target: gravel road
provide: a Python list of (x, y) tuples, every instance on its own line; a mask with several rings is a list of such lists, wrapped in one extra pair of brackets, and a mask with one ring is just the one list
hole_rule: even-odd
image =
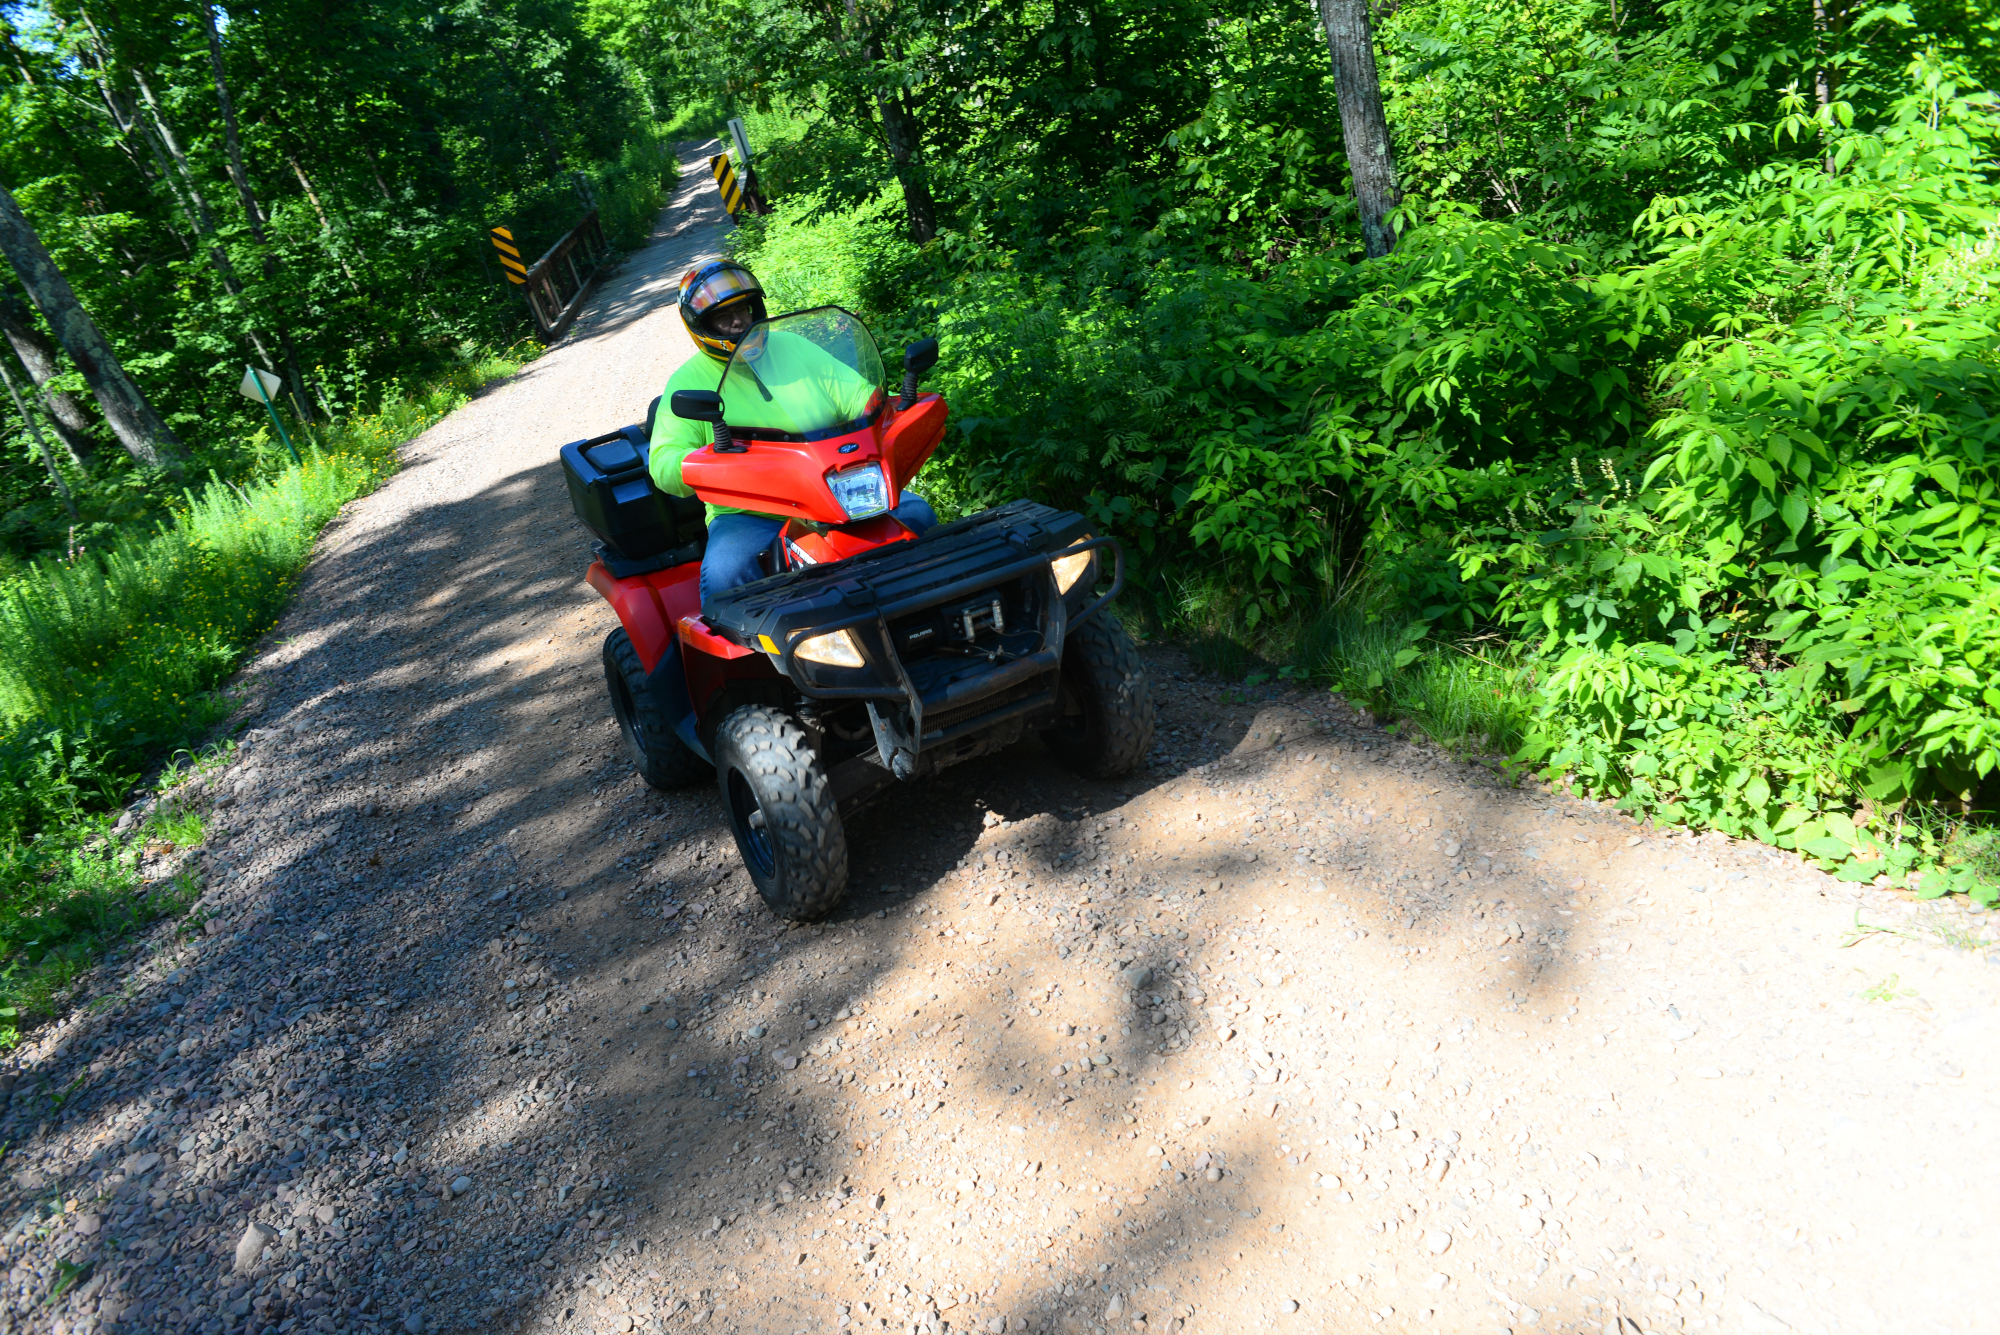
[(1122, 785), (1075, 781), (1032, 742), (901, 795), (853, 822), (854, 899), (833, 923), (785, 929), (748, 890), (711, 792), (649, 793), (619, 754), (598, 660), (612, 617), (579, 580), (588, 556), (554, 461), (558, 443), (636, 419), (689, 347), (670, 304), (675, 278), (721, 238), (700, 152), (650, 246), (626, 262), (562, 345), (410, 445), (407, 468), (329, 527), (292, 611), (242, 677), (241, 751), (179, 799), (217, 803), (196, 915), (104, 965), (69, 1018), (29, 1036), (7, 1077), (3, 1332), (944, 1331), (1971, 1331), (1993, 1328), (1994, 1270), (1984, 1256), (1996, 1116), (1995, 969), (1982, 917), (1828, 879), (1760, 846), (1668, 834), (1404, 742), (1326, 695), (1241, 688), (1201, 676), (1170, 646), (1147, 647), (1163, 722), (1147, 771)]

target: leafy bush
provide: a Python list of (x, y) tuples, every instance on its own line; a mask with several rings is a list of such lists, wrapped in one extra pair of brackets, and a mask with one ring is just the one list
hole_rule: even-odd
[[(913, 276), (917, 252), (900, 229), (899, 204), (888, 191), (877, 191), (862, 206), (838, 212), (828, 212), (818, 194), (795, 195), (779, 202), (768, 217), (746, 217), (725, 239), (730, 256), (753, 267), (764, 287), (769, 308), (774, 313), (827, 304), (838, 305), (865, 316), (898, 310), (908, 299), (902, 285)], [(807, 219), (818, 219), (813, 226), (798, 226)]]
[[(1779, 98), (1777, 138), (1830, 143), (1834, 172), (1818, 157), (1769, 164), (1736, 179), (1712, 163), (1699, 195), (1659, 194), (1632, 212), (1631, 246), (1564, 242), (1545, 217), (1498, 219), (1445, 199), (1414, 208), (1392, 256), (1363, 267), (1303, 252), (1243, 271), (1136, 225), (1145, 192), (1106, 185), (1089, 227), (1003, 246), (994, 234), (950, 232), (922, 253), (898, 244), (888, 198), (842, 213), (817, 196), (787, 201), (739, 244), (790, 304), (833, 299), (874, 314), (885, 339), (935, 328), (945, 353), (933, 383), (951, 399), (955, 432), (934, 470), (963, 506), (1028, 492), (1084, 511), (1140, 552), (1138, 595), (1158, 622), (1210, 644), (1244, 643), (1238, 665), (1313, 672), (1461, 743), (1488, 737), (1545, 772), (1637, 811), (1794, 847), (1854, 880), (1936, 867), (1952, 831), (1913, 817), (1947, 802), (1951, 821), (1992, 811), (2000, 739), (1996, 660), (1996, 396), (1994, 107), (1938, 66), (1918, 63), (1869, 129)], [(2000, 894), (1967, 869), (1949, 884)]]
[(614, 162), (607, 163), (591, 174), (601, 222), (611, 246), (623, 250), (636, 250), (649, 239), (666, 196), (679, 181), (679, 163), (665, 137), (648, 136), (628, 143)]

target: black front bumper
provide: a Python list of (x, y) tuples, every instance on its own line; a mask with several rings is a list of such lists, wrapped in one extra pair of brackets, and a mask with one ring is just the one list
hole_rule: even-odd
[[(915, 772), (918, 756), (951, 747), (983, 731), (1055, 713), (1062, 647), (1069, 628), (1094, 614), (1123, 588), (1123, 548), (1111, 537), (1092, 538), (1083, 516), (1020, 500), (938, 528), (918, 540), (889, 545), (842, 562), (765, 579), (722, 594), (704, 605), (704, 620), (737, 642), (764, 649), (803, 697), (827, 706), (849, 701), (866, 703), (882, 766), (903, 778)], [(1058, 558), (1103, 549), (1113, 554), (1111, 588), (1093, 598), (1094, 579), (1079, 580), (1066, 597), (1058, 590), (1052, 564)], [(800, 657), (796, 651), (806, 640), (848, 631), (864, 665), (844, 668)]]

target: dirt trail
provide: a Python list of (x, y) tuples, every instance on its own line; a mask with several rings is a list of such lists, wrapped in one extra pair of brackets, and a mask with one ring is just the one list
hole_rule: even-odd
[(833, 924), (782, 930), (749, 892), (709, 791), (650, 794), (618, 753), (597, 655), (612, 618), (580, 583), (588, 544), (569, 516), (554, 447), (637, 418), (688, 347), (669, 300), (678, 273), (720, 243), (712, 192), (697, 155), (654, 243), (628, 262), (563, 344), (411, 445), (408, 468), (330, 528), (291, 615), (243, 679), (248, 730), (239, 760), (205, 785), (224, 805), (195, 934), (162, 934), (87, 984), (93, 1001), (19, 1053), (6, 1136), (5, 1331), (1046, 1331), (1443, 1330), (1971, 1331), (1990, 1327), (1994, 1285), (1984, 1246), (1996, 1105), (1994, 982), (1979, 919), (1830, 881), (1760, 847), (1648, 834), (1613, 813), (1500, 781), (1384, 734), (1322, 695), (1240, 692), (1150, 647), (1163, 731), (1147, 772), (1122, 785), (1077, 782), (1031, 743), (912, 790), (853, 822), (856, 896)]

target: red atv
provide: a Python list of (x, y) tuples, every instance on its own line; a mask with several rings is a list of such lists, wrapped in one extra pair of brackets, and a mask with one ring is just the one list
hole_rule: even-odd
[[(759, 323), (742, 338), (716, 393), (675, 393), (670, 412), (713, 425), (714, 442), (687, 458), (682, 474), (700, 499), (670, 498), (650, 481), (648, 429), (637, 426), (561, 448), (574, 510), (599, 540), (587, 578), (620, 618), (602, 650), (613, 711), (639, 773), (656, 789), (692, 784), (713, 770), (740, 853), (767, 905), (786, 919), (818, 919), (839, 904), (849, 879), (843, 817), (893, 785), (1002, 749), (1035, 730), (1065, 766), (1092, 778), (1129, 773), (1149, 750), (1155, 721), (1148, 680), (1130, 639), (1105, 605), (1123, 588), (1124, 551), (1114, 538), (1091, 535), (1084, 517), (1024, 500), (914, 534), (889, 514), (942, 439), (948, 409), (939, 395), (917, 393), (919, 377), (938, 359), (934, 338), (908, 349), (900, 400), (888, 399), (881, 356), (863, 323), (842, 309), (824, 306)], [(703, 500), (788, 519), (765, 559), (766, 577), (701, 603), (698, 580), (706, 533)]]

